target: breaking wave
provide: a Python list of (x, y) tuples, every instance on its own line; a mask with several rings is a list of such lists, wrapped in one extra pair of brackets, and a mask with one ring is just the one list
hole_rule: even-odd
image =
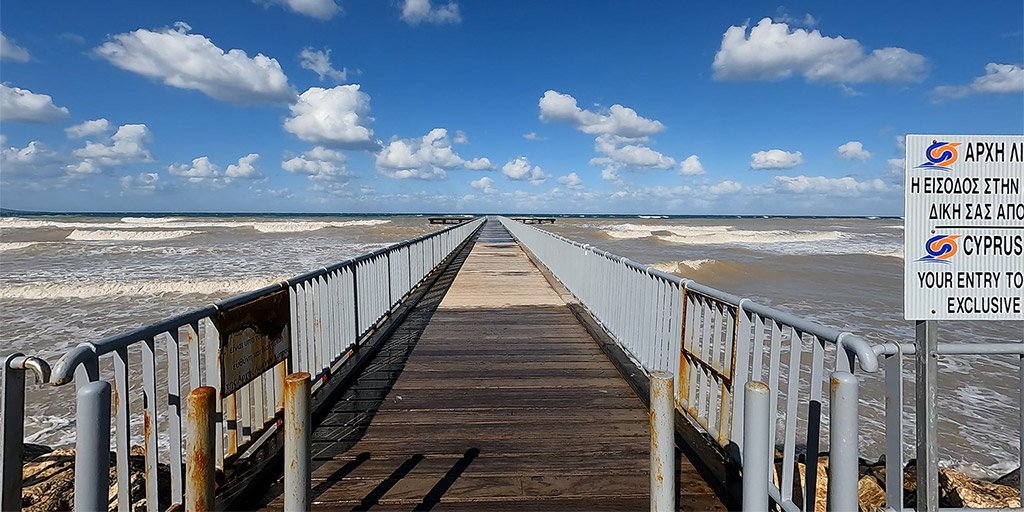
[(700, 245), (719, 244), (768, 244), (838, 240), (843, 236), (840, 231), (799, 231), (777, 230), (752, 230), (736, 229), (731, 226), (693, 226), (628, 224), (605, 225), (603, 233), (611, 238), (622, 239), (636, 239), (654, 237), (670, 243)]
[(380, 219), (366, 219), (339, 221), (247, 221), (187, 220), (181, 217), (152, 218), (148, 217), (124, 217), (118, 222), (70, 222), (55, 220), (42, 220), (11, 217), (0, 218), (0, 227), (7, 229), (31, 229), (46, 228), (76, 230), (129, 230), (143, 226), (153, 229), (171, 229), (175, 230), (250, 228), (262, 233), (290, 233), (314, 231), (329, 228), (364, 227), (390, 223), (392, 220)]
[(142, 224), (146, 225), (151, 224), (160, 224), (184, 220), (180, 217), (123, 217), (120, 222), (131, 224)]
[(0, 242), (0, 252), (12, 251), (17, 250), (23, 249), (36, 244), (40, 242)]
[(68, 240), (89, 241), (152, 241), (182, 238), (197, 233), (196, 231), (181, 230), (163, 231), (130, 231), (108, 230), (76, 230), (66, 237)]
[(258, 289), (282, 280), (280, 278), (256, 278), (181, 280), (155, 280), (114, 282), (110, 281), (56, 282), (29, 284), (11, 284), (0, 288), (0, 299), (38, 300), (91, 298), (115, 296), (129, 297), (146, 296), (157, 296), (169, 294), (182, 295), (206, 295), (239, 294)]

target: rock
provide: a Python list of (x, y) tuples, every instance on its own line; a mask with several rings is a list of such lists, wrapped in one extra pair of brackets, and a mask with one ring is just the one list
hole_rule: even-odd
[(1021, 469), (1020, 467), (1003, 476), (996, 480), (994, 483), (1011, 487), (1018, 488), (1019, 490), (1020, 484), (1020, 475)]
[[(829, 457), (827, 453), (818, 455), (815, 488), (815, 499), (813, 508), (807, 508), (816, 512), (825, 512), (827, 507), (828, 492), (829, 464)], [(807, 473), (807, 468), (804, 462), (798, 462), (794, 493), (795, 497), (800, 497), (794, 500), (802, 507), (803, 502), (806, 495), (804, 482), (806, 481)]]
[[(31, 452), (26, 444), (26, 461), (23, 467), (23, 490), (22, 494), (23, 510), (34, 512), (52, 512), (60, 510), (71, 510), (73, 506), (74, 476), (74, 449), (42, 450), (33, 448)], [(133, 446), (129, 458), (130, 480), (129, 490), (133, 503), (133, 511), (145, 510), (144, 450), (140, 447)], [(170, 473), (167, 464), (160, 464), (158, 468), (158, 487), (163, 490), (159, 506), (162, 511), (170, 506), (166, 490), (170, 488)], [(110, 468), (109, 510), (115, 510), (117, 493), (116, 474), (116, 458), (114, 453), (110, 453)]]
[(873, 476), (869, 474), (861, 477), (858, 483), (858, 499), (860, 512), (875, 512), (884, 507), (886, 499), (885, 492), (880, 482)]
[(939, 483), (940, 491), (943, 501), (954, 507), (977, 508), (1021, 508), (1021, 496), (1019, 490), (1008, 486), (987, 482), (972, 479), (956, 471), (945, 468), (939, 468)]

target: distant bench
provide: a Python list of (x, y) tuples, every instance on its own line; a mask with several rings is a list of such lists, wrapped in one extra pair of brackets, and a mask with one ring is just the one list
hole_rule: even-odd
[(428, 219), (430, 224), (459, 224), (473, 219), (470, 217), (430, 217)]
[(512, 218), (512, 220), (524, 223), (525, 224), (555, 224), (555, 218), (528, 217), (519, 217), (517, 218)]

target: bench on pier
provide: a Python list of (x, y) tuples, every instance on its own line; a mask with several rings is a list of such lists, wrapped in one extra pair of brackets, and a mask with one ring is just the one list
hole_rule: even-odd
[(551, 217), (515, 217), (511, 219), (524, 224), (555, 224), (555, 218)]

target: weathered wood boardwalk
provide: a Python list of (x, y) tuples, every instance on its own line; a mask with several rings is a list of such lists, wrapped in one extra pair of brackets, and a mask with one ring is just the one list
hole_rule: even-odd
[[(648, 416), (643, 404), (534, 264), (497, 222), (487, 223), (468, 255), (463, 255), (430, 291), (353, 388), (336, 405), (314, 433), (313, 508), (355, 510), (643, 510), (649, 507)], [(679, 503), (682, 510), (725, 510), (688, 460), (681, 458), (678, 473)], [(262, 503), (271, 510), (282, 506), (279, 483)]]

